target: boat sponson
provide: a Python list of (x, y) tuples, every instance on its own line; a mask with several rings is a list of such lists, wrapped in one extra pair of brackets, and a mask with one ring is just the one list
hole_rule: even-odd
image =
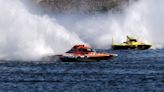
[(78, 57), (76, 58), (62, 57), (61, 60), (65, 62), (72, 62), (79, 61), (77, 62), (82, 61), (84, 61), (82, 62), (87, 61), (94, 61), (107, 60), (117, 56), (118, 55), (114, 55), (110, 54), (112, 55), (98, 57), (86, 57), (82, 58)]
[(138, 49), (143, 50), (148, 49), (152, 46), (150, 45), (112, 45), (112, 48), (116, 50), (123, 49)]

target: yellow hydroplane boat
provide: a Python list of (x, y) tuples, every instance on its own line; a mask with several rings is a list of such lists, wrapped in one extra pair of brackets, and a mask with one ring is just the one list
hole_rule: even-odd
[(127, 41), (120, 44), (112, 44), (112, 49), (116, 50), (125, 49), (137, 49), (142, 50), (149, 49), (152, 45), (147, 44), (140, 42), (139, 42), (135, 39), (128, 36), (127, 37)]

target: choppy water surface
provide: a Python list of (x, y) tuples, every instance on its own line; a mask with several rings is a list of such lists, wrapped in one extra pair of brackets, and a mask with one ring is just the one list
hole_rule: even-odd
[(146, 50), (142, 51), (132, 50), (133, 51), (127, 50), (120, 51), (104, 50), (100, 50), (100, 51), (117, 53), (119, 56), (113, 60), (98, 62), (63, 62), (59, 61), (55, 62), (46, 62), (42, 61), (36, 62), (7, 61), (3, 61), (0, 64), (0, 91), (3, 92), (9, 92), (7, 91), (14, 92), (133, 92), (131, 91), (138, 92), (164, 92), (164, 50)]

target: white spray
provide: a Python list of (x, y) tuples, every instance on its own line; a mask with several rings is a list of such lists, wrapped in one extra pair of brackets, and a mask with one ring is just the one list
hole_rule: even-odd
[[(81, 39), (82, 39), (86, 42), (97, 48), (105, 48), (107, 49), (111, 47), (112, 41), (112, 37), (115, 43), (120, 43), (126, 40), (126, 36), (128, 35), (138, 39), (143, 42), (145, 43), (152, 44), (154, 49), (155, 48), (163, 48), (164, 44), (163, 34), (164, 34), (163, 30), (164, 28), (163, 23), (164, 25), (164, 17), (163, 19), (164, 13), (163, 7), (164, 1), (162, 0), (150, 0), (148, 1), (144, 0), (140, 0), (134, 3), (133, 3), (129, 6), (122, 12), (117, 14), (110, 11), (108, 11), (110, 12), (105, 14), (85, 15), (87, 16), (81, 15), (77, 15), (61, 18), (62, 19), (56, 18), (62, 22), (60, 23), (66, 27), (64, 28), (66, 28), (73, 31), (77, 33)], [(74, 27), (71, 26), (73, 25)]]
[(100, 48), (102, 49), (111, 47), (112, 39), (114, 37), (114, 42), (118, 43), (124, 41), (126, 36), (129, 35), (134, 36), (143, 41), (147, 43), (152, 43), (154, 48), (163, 48), (164, 44), (163, 33), (164, 25), (163, 27), (164, 21), (164, 17), (163, 19), (164, 13), (163, 7), (164, 1), (162, 0), (151, 0), (147, 1), (145, 0), (141, 0), (131, 5), (122, 13), (114, 14), (111, 12), (104, 14), (86, 15), (88, 14), (56, 14), (53, 16), (49, 17), (49, 14), (44, 14), (44, 12), (39, 11), (37, 7), (30, 6), (30, 0), (0, 0), (0, 9), (1, 7), (0, 14), (0, 59), (4, 59), (35, 60), (39, 58), (44, 55), (51, 54), (57, 54), (62, 53), (71, 48), (74, 44), (87, 43), (96, 48)]
[(15, 60), (36, 60), (40, 58), (41, 56), (49, 54), (57, 54), (61, 53), (70, 48), (75, 44), (82, 43), (76, 34), (67, 31), (65, 28), (58, 24), (54, 18), (52, 19), (45, 15), (40, 15), (29, 12), (23, 1), (19, 0), (0, 0), (0, 51), (0, 59)]

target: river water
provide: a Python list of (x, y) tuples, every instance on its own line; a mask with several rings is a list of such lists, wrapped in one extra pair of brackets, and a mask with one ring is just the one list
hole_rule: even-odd
[(29, 61), (25, 62), (19, 61), (1, 61), (0, 66), (0, 91), (3, 92), (164, 92), (164, 49), (159, 49), (157, 50), (143, 50), (145, 51), (137, 50), (121, 50), (123, 51), (115, 50), (117, 51), (109, 50), (97, 50), (99, 51), (116, 53), (120, 56), (114, 59), (106, 61), (86, 62), (71, 62), (53, 61), (49, 62), (43, 61)]

